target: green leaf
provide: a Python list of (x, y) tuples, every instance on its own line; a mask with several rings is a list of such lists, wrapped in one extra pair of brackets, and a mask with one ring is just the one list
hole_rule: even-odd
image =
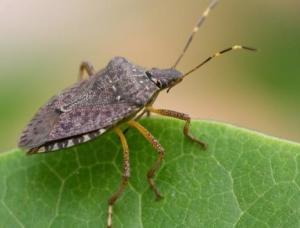
[[(300, 145), (220, 123), (197, 121), (192, 122), (192, 133), (209, 144), (208, 150), (204, 151), (197, 145), (186, 139), (182, 133), (183, 122), (166, 119), (148, 119), (141, 121), (159, 140), (166, 150), (165, 160), (156, 178), (156, 182), (164, 197), (162, 201), (156, 201), (153, 193), (147, 185), (146, 174), (147, 170), (155, 160), (157, 155), (148, 142), (135, 130), (130, 130), (127, 135), (130, 150), (131, 170), (130, 184), (114, 208), (113, 227), (265, 227), (300, 227)], [(59, 152), (30, 156), (26, 156), (24, 152), (17, 150), (0, 155), (0, 227), (10, 228), (21, 227), (37, 228), (44, 227), (105, 227), (107, 216), (107, 200), (117, 188), (121, 179), (122, 165), (122, 150), (117, 136), (113, 133), (109, 133), (96, 140)]]

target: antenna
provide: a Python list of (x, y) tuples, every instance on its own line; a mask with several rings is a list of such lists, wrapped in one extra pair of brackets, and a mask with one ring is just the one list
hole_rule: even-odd
[(235, 45), (233, 46), (225, 49), (214, 54), (210, 56), (202, 62), (189, 71), (183, 74), (182, 78), (183, 78), (200, 68), (200, 67), (204, 65), (211, 60), (216, 57), (218, 57), (223, 54), (231, 51), (236, 50), (242, 49), (250, 51), (257, 51), (257, 49), (249, 47), (239, 45)]
[(175, 69), (188, 49), (195, 35), (208, 16), (211, 10), (218, 4), (219, 0), (212, 0), (212, 1), (205, 11), (203, 13), (200, 18), (199, 18), (197, 23), (189, 37), (186, 44), (185, 45), (183, 49), (183, 50), (173, 66), (171, 67)]
[(170, 90), (170, 89), (179, 83), (183, 80), (183, 78), (192, 73), (207, 63), (211, 60), (222, 55), (223, 54), (231, 51), (243, 49), (249, 51), (257, 51), (257, 49), (250, 47), (238, 45), (235, 45), (229, 48), (224, 49), (210, 56), (189, 71), (183, 74), (180, 80), (181, 81), (179, 81), (167, 89), (167, 94)]

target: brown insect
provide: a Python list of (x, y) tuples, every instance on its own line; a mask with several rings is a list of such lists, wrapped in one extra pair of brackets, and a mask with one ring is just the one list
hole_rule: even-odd
[[(131, 127), (136, 128), (153, 146), (158, 153), (158, 157), (156, 161), (149, 170), (147, 174), (148, 183), (158, 199), (162, 197), (154, 181), (154, 177), (164, 157), (164, 149), (161, 145), (149, 131), (136, 121), (146, 113), (154, 113), (165, 116), (173, 117), (185, 121), (183, 132), (187, 138), (206, 149), (206, 144), (190, 134), (190, 117), (186, 114), (170, 110), (153, 108), (152, 105), (161, 91), (166, 89), (168, 91), (183, 80), (187, 76), (215, 57), (232, 50), (243, 49), (254, 51), (255, 49), (239, 45), (235, 45), (214, 54), (192, 69), (184, 74), (176, 70), (178, 64), (186, 52), (196, 33), (210, 12), (216, 5), (218, 1), (214, 0), (211, 3), (199, 19), (182, 52), (172, 67), (167, 69), (159, 69), (155, 68), (149, 69), (130, 63), (123, 57), (114, 57), (105, 68), (97, 72), (89, 62), (83, 62), (80, 66), (80, 80), (72, 86), (64, 90), (57, 95), (51, 98), (35, 115), (24, 131), (20, 139), (19, 146), (28, 151), (28, 154), (33, 154), (54, 151), (73, 146), (93, 139), (103, 134), (109, 130), (114, 130), (119, 137), (123, 147), (123, 152), (124, 168), (122, 180), (118, 189), (109, 199), (107, 226), (111, 228), (112, 222), (113, 206), (124, 190), (128, 182), (130, 174), (129, 151), (125, 135), (119, 127), (121, 124), (126, 123)], [(85, 70), (90, 77), (86, 80), (82, 79)]]

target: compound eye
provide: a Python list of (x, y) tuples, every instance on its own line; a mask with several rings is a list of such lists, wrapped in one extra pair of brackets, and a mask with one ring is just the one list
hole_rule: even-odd
[(148, 71), (145, 72), (145, 73), (148, 78), (151, 79), (153, 77), (152, 74)]
[(164, 87), (163, 86), (161, 81), (157, 80), (156, 83), (156, 85), (160, 88)]
[(160, 88), (162, 88), (163, 84), (162, 86), (162, 82), (154, 77), (153, 76), (149, 71), (145, 71), (146, 76), (154, 83)]

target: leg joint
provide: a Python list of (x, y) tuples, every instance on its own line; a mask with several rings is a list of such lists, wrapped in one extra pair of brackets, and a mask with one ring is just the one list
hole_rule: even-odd
[(123, 174), (123, 178), (126, 179), (127, 182), (130, 176), (130, 168), (128, 167), (129, 168), (125, 168)]

